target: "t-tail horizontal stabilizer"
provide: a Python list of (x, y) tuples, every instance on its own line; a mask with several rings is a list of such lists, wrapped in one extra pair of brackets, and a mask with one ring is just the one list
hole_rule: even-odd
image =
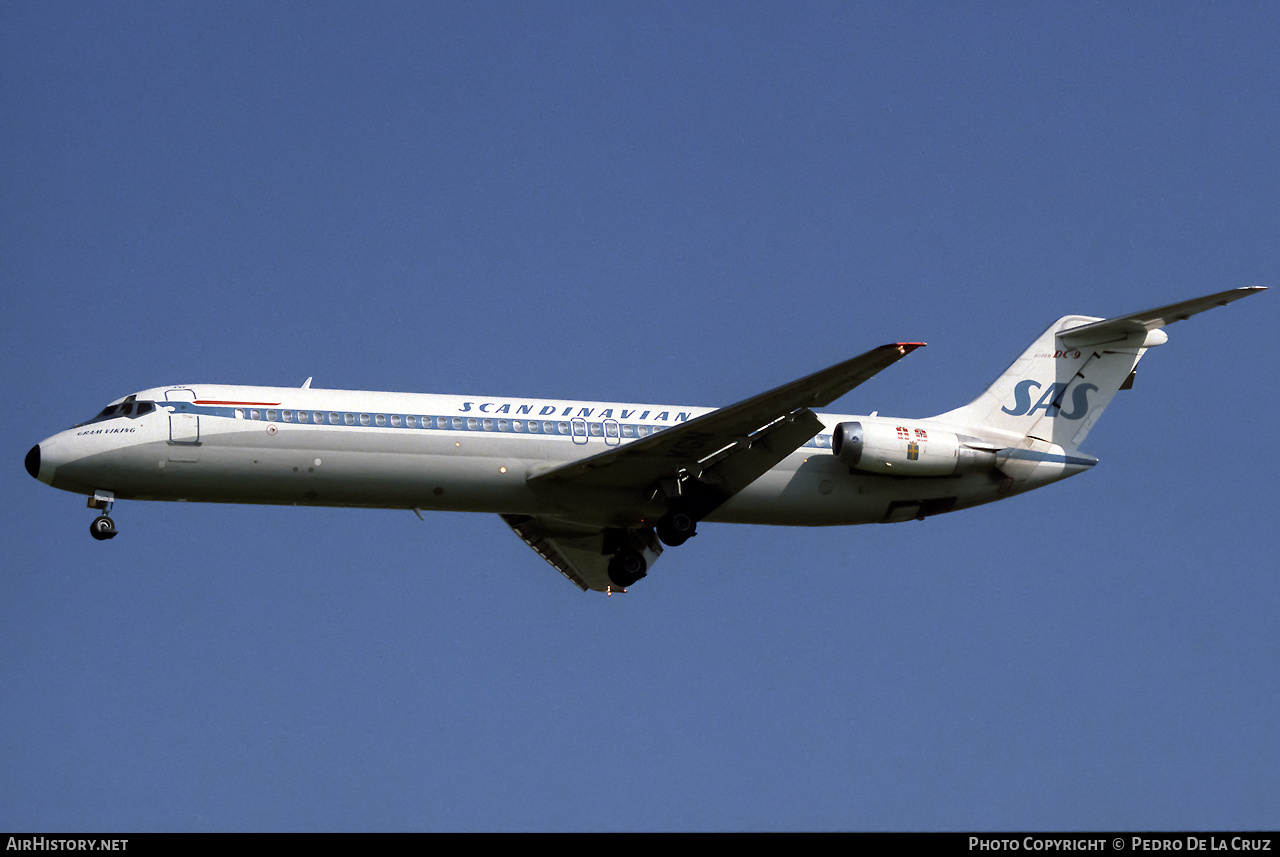
[(1132, 336), (1141, 332), (1154, 331), (1218, 306), (1225, 306), (1231, 302), (1265, 290), (1263, 285), (1230, 290), (1145, 311), (1089, 323), (1060, 332), (1059, 339), (1067, 347), (1081, 348), (1102, 344)]

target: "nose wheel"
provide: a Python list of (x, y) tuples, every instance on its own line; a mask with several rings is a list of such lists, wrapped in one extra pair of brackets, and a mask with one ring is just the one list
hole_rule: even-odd
[(97, 540), (105, 540), (113, 538), (118, 534), (113, 521), (108, 515), (102, 514), (92, 521), (90, 527), (90, 534)]

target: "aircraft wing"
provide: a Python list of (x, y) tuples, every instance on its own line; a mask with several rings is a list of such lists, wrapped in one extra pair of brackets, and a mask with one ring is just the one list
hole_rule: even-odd
[(715, 486), (722, 501), (741, 490), (819, 432), (823, 425), (809, 408), (826, 406), (917, 348), (924, 343), (891, 343), (787, 384), (640, 439), (530, 477), (530, 485), (557, 483), (596, 488), (648, 488), (665, 479), (678, 479), (683, 471)]
[[(697, 479), (703, 515), (766, 472), (820, 431), (823, 425), (810, 408), (826, 406), (920, 346), (924, 343), (891, 343), (769, 391), (626, 444), (530, 477), (531, 486), (555, 484), (559, 489), (658, 489), (665, 479), (673, 484), (688, 476)], [(599, 527), (546, 517), (507, 514), (501, 516), (521, 539), (580, 589), (609, 590), (608, 563), (616, 547), (607, 543), (611, 537), (633, 539), (632, 547), (643, 552), (650, 567), (662, 550), (661, 543), (649, 532)]]
[(1264, 290), (1264, 285), (1234, 289), (1145, 311), (1093, 322), (1060, 332), (1057, 337), (1068, 347), (1085, 347), (1121, 339), (1132, 333), (1157, 329), (1218, 306), (1224, 306), (1233, 301)]

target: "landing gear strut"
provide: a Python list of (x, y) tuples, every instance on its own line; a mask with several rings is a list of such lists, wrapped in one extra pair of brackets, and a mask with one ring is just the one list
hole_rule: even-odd
[(113, 538), (118, 534), (113, 521), (108, 515), (114, 500), (114, 495), (110, 492), (96, 490), (94, 495), (90, 497), (87, 504), (89, 508), (100, 510), (101, 514), (90, 523), (90, 532), (94, 539), (101, 541)]

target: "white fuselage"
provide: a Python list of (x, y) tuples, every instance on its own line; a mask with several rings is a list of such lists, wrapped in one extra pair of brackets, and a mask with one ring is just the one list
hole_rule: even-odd
[[(532, 488), (526, 478), (680, 424), (713, 410), (708, 408), (575, 401), (246, 386), (194, 385), (149, 389), (123, 402), (155, 402), (155, 409), (141, 415), (112, 415), (56, 434), (38, 445), (37, 478), (57, 488), (84, 494), (103, 492), (124, 499), (444, 510), (534, 515), (599, 526), (635, 527), (662, 515), (663, 501), (632, 491)], [(862, 473), (832, 455), (831, 433), (837, 424), (849, 421), (930, 429), (955, 429), (935, 421), (818, 414), (824, 430), (710, 514), (707, 521), (789, 525), (835, 525), (899, 521), (986, 503), (1070, 476), (1094, 464), (1090, 457), (1029, 448), (1019, 467), (933, 478)]]
[(1116, 392), (1129, 387), (1144, 352), (1167, 342), (1166, 325), (1264, 290), (1235, 289), (1109, 319), (1069, 314), (1052, 323), (987, 389), (966, 405), (925, 420), (816, 413), (924, 344), (895, 341), (722, 408), (311, 389), (214, 385), (186, 385), (148, 389), (113, 403), (92, 420), (48, 438), (28, 451), (24, 464), (30, 475), (54, 487), (90, 495), (89, 506), (102, 512), (90, 525), (91, 536), (103, 541), (119, 534), (108, 512), (116, 499), (388, 508), (496, 513), (534, 551), (581, 589), (618, 592), (645, 576), (664, 548), (685, 544), (701, 521), (806, 526), (902, 522), (991, 502), (1087, 471), (1097, 460), (1078, 449)]

